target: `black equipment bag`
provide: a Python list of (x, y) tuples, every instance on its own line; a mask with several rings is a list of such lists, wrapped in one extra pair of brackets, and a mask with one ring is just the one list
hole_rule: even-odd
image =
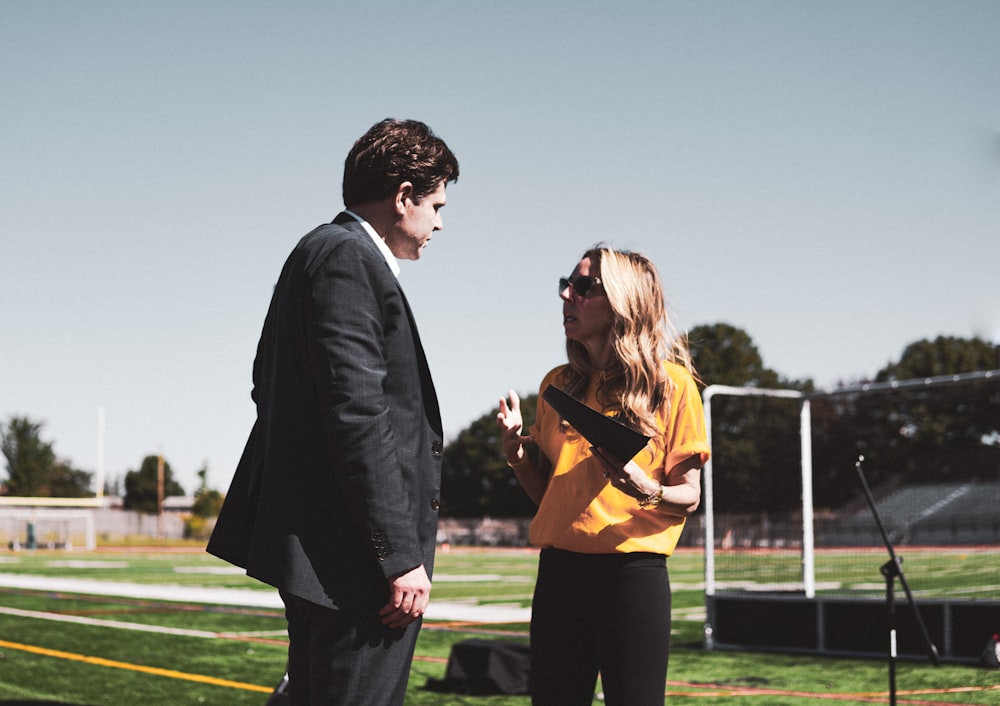
[(477, 639), (468, 639), (454, 644), (449, 657), (444, 680), (429, 679), (425, 688), (431, 691), (457, 693), (473, 695), (505, 694), (529, 694), (530, 657), (528, 645), (520, 642)]

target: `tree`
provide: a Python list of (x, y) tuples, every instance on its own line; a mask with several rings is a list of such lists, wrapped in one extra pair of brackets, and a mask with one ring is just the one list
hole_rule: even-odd
[(207, 467), (203, 467), (197, 474), (199, 478), (199, 487), (195, 492), (191, 515), (185, 519), (185, 536), (189, 538), (208, 539), (214, 526), (213, 519), (219, 515), (224, 497), (220, 491), (208, 487), (207, 478)]
[(43, 423), (33, 421), (27, 417), (12, 416), (6, 426), (0, 425), (0, 444), (7, 461), (8, 480), (6, 490), (10, 495), (36, 497), (87, 497), (93, 495), (89, 488), (92, 474), (72, 468), (69, 462), (57, 459), (51, 442), (42, 441), (41, 434)]
[[(160, 457), (156, 455), (151, 455), (144, 458), (139, 470), (129, 470), (125, 477), (125, 496), (123, 500), (124, 508), (149, 513), (155, 513), (159, 512), (158, 501), (158, 469)], [(181, 486), (174, 480), (172, 470), (168, 462), (163, 462), (164, 497), (177, 496), (183, 496), (184, 492)]]
[(895, 380), (903, 380), (990, 370), (1000, 367), (1000, 349), (989, 342), (977, 337), (969, 339), (954, 337), (939, 336), (932, 341), (925, 339), (909, 344), (904, 350), (898, 362), (889, 364), (877, 374), (876, 380), (880, 382)]
[[(909, 483), (932, 483), (995, 479), (1000, 462), (1000, 380), (992, 378), (931, 387), (920, 386), (841, 394), (813, 402), (814, 483), (819, 497), (833, 507), (857, 495), (856, 484), (844, 481), (845, 473), (851, 473), (858, 454), (864, 454), (867, 480), (874, 486), (901, 479)], [(907, 345), (898, 361), (887, 364), (874, 378), (879, 383), (953, 375), (994, 369), (997, 364), (995, 347), (984, 340), (940, 336), (932, 340), (924, 339)]]
[(33, 422), (29, 418), (13, 416), (2, 431), (2, 449), (7, 461), (8, 480), (7, 489), (9, 494), (24, 496), (41, 496), (56, 461), (55, 454), (50, 443), (41, 440), (42, 422)]
[(726, 323), (718, 323), (710, 325), (700, 325), (691, 329), (688, 335), (690, 351), (700, 378), (707, 385), (717, 384), (740, 387), (776, 388), (779, 384), (779, 376), (773, 371), (765, 367), (761, 356), (750, 336), (743, 330)]
[[(789, 511), (798, 506), (801, 497), (800, 468), (799, 414), (797, 401), (756, 396), (723, 396), (713, 397), (712, 414), (713, 475), (720, 480), (714, 486), (714, 501), (719, 512), (770, 513)], [(812, 381), (789, 381), (766, 366), (750, 335), (743, 330), (726, 323), (696, 326), (688, 334), (693, 362), (703, 385), (721, 385), (762, 389), (812, 389)]]
[[(998, 465), (998, 447), (985, 441), (1000, 434), (1000, 402), (997, 383), (989, 381), (932, 389), (919, 389), (896, 403), (882, 420), (895, 457), (886, 463), (909, 478), (928, 482), (992, 477)], [(926, 339), (912, 343), (905, 348), (898, 362), (886, 366), (876, 376), (877, 382), (954, 375), (995, 369), (997, 362), (997, 349), (990, 343), (977, 337), (970, 339), (940, 336), (931, 341)]]
[[(535, 506), (521, 488), (513, 472), (506, 464), (496, 420), (497, 411), (493, 410), (477, 419), (448, 444), (444, 451), (442, 475), (442, 516), (458, 518), (481, 517), (488, 515), (499, 517), (526, 517), (534, 514)], [(521, 408), (526, 430), (534, 423), (538, 394), (521, 397)]]
[(60, 461), (56, 464), (50, 477), (49, 490), (52, 497), (91, 497), (95, 494), (90, 490), (92, 474), (81, 470), (75, 469), (66, 461)]
[(200, 480), (199, 488), (195, 493), (192, 512), (196, 517), (204, 518), (217, 517), (221, 509), (224, 497), (220, 491), (208, 487), (207, 482), (207, 468), (203, 467), (197, 474)]

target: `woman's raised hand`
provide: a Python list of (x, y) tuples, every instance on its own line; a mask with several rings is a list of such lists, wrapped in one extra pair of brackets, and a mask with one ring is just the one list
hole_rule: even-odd
[(532, 440), (531, 435), (522, 435), (523, 421), (520, 409), (520, 401), (516, 391), (508, 390), (509, 402), (506, 397), (501, 397), (499, 401), (499, 411), (496, 418), (500, 430), (504, 454), (509, 465), (516, 465), (522, 462), (526, 456), (524, 444)]

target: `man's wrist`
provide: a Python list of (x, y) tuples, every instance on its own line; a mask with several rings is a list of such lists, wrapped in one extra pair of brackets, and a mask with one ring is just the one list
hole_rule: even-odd
[(394, 581), (416, 570), (421, 568), (424, 564), (419, 564), (403, 571), (401, 571), (392, 575), (388, 576), (388, 581)]

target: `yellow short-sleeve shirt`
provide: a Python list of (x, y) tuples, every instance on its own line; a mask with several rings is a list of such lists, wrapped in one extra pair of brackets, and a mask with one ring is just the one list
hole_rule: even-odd
[[(684, 518), (667, 514), (657, 508), (640, 508), (637, 500), (614, 488), (604, 476), (601, 462), (592, 456), (589, 442), (571, 427), (561, 423), (561, 416), (539, 396), (536, 421), (531, 431), (540, 449), (553, 465), (548, 484), (530, 529), (530, 542), (539, 547), (553, 547), (583, 553), (651, 552), (670, 555), (676, 546), (685, 523)], [(656, 417), (662, 444), (651, 443), (633, 459), (652, 477), (665, 484), (667, 470), (694, 455), (700, 455), (702, 465), (709, 459), (709, 453), (702, 402), (693, 378), (683, 366), (664, 361), (664, 367), (673, 382), (673, 392), (668, 411)], [(541, 392), (551, 383), (561, 388), (565, 364), (547, 373), (540, 386)], [(596, 398), (596, 388), (592, 385), (584, 402), (592, 408), (603, 412)]]

